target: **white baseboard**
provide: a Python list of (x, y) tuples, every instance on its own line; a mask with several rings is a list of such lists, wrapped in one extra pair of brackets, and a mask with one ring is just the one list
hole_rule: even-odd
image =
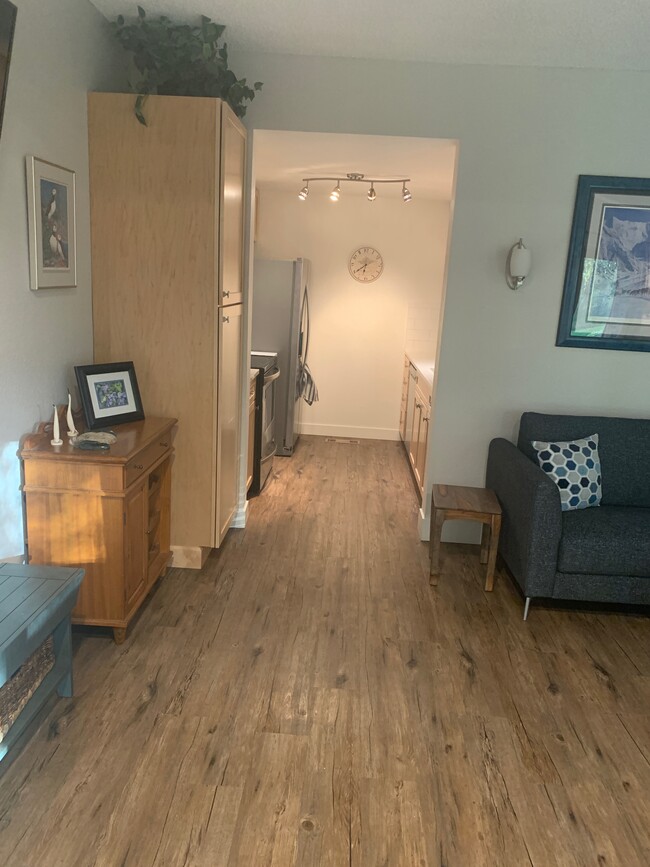
[(302, 422), (300, 426), (300, 433), (308, 435), (382, 440), (399, 441), (400, 437), (397, 429), (362, 427), (340, 425), (318, 424), (314, 423)]
[(239, 528), (237, 529), (245, 528), (247, 521), (248, 505), (250, 501), (246, 500), (243, 505), (238, 508), (231, 522), (231, 528)]
[(202, 569), (212, 549), (208, 547), (192, 546), (176, 546), (172, 545), (171, 548), (172, 557), (171, 566), (175, 568), (190, 569), (194, 569), (198, 570)]
[(24, 555), (16, 555), (9, 557), (0, 559), (0, 563), (17, 564), (25, 564), (25, 559)]

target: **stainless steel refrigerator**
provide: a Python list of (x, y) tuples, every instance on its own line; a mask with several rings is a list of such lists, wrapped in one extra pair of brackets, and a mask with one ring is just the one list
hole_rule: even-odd
[(309, 342), (309, 261), (305, 259), (287, 260), (272, 260), (256, 258), (254, 262), (253, 287), (252, 344), (256, 351), (277, 352), (280, 375), (277, 383), (275, 416), (277, 455), (292, 456), (298, 435), (303, 397), (309, 404), (319, 398), (307, 365)]

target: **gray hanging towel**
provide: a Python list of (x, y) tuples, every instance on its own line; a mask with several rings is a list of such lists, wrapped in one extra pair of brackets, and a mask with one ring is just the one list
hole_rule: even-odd
[(308, 405), (311, 405), (319, 400), (318, 391), (310, 370), (306, 362), (302, 362), (298, 379), (298, 396), (303, 398)]

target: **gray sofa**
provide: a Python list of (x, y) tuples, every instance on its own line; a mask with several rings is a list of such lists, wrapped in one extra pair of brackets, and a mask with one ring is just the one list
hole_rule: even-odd
[[(499, 552), (526, 597), (525, 620), (531, 599), (543, 598), (621, 603), (650, 604), (650, 420), (601, 417), (551, 415), (528, 412), (522, 415), (517, 446), (502, 438), (492, 440), (489, 450), (486, 484), (495, 491), (503, 510)], [(603, 495), (601, 506), (572, 511), (561, 511), (559, 492), (554, 482), (538, 465), (531, 441), (568, 441), (587, 437), (598, 433)]]

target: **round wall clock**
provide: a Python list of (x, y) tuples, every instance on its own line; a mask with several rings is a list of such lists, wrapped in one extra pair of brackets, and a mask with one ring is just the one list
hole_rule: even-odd
[(360, 282), (371, 282), (379, 278), (383, 270), (383, 260), (381, 255), (375, 248), (368, 246), (362, 246), (355, 251), (350, 257), (348, 266), (351, 276)]

